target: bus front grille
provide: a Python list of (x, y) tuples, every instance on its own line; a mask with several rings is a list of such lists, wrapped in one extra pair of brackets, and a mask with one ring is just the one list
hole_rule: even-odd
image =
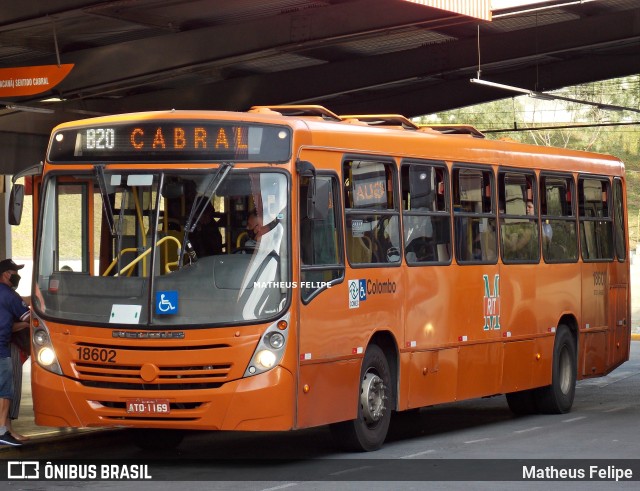
[(89, 387), (130, 390), (177, 390), (218, 388), (228, 381), (232, 363), (192, 366), (159, 366), (147, 364), (143, 365), (110, 365), (98, 363), (74, 362), (73, 367), (80, 383)]

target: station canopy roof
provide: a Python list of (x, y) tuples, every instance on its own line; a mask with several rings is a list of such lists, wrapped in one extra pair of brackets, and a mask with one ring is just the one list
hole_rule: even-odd
[[(640, 3), (636, 0), (548, 0), (544, 1), (460, 0), (162, 0), (108, 1), (85, 0), (25, 0), (4, 2), (0, 14), (0, 144), (25, 146), (23, 134), (44, 139), (58, 122), (112, 113), (165, 109), (215, 109), (244, 111), (255, 105), (319, 104), (338, 114), (401, 114), (410, 117), (512, 96), (498, 89), (469, 83), (476, 77), (538, 91), (546, 91), (574, 84), (640, 73)], [(39, 94), (21, 95), (6, 91), (8, 77), (21, 78), (12, 71), (28, 67), (72, 67), (59, 83)], [(0, 161), (4, 174), (15, 165)]]

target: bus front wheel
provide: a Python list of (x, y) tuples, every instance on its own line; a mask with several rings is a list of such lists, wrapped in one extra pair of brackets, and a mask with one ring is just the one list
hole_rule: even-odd
[(357, 451), (371, 451), (379, 449), (384, 442), (388, 431), (393, 403), (391, 374), (388, 362), (381, 348), (376, 345), (371, 345), (367, 350), (362, 364), (359, 391), (357, 416), (355, 420), (335, 424), (331, 427), (335, 438), (348, 450)]
[(536, 404), (539, 412), (550, 414), (561, 414), (569, 412), (573, 404), (577, 374), (576, 346), (575, 341), (568, 327), (561, 325), (558, 328), (554, 344), (552, 374), (552, 381), (551, 385), (537, 389), (536, 398)]

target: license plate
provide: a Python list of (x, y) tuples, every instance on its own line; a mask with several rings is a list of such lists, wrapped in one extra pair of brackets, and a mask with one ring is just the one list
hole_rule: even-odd
[(149, 414), (170, 414), (170, 401), (167, 399), (128, 399), (126, 402), (127, 413), (132, 414), (148, 415)]

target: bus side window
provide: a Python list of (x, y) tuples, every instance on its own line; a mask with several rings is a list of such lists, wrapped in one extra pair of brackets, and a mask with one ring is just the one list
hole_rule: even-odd
[(497, 242), (495, 205), (493, 197), (493, 171), (476, 168), (454, 167), (452, 180), (453, 186), (453, 194), (455, 229), (456, 258), (459, 263), (477, 263), (495, 264), (497, 260)]
[(580, 231), (582, 254), (583, 260), (613, 260), (613, 224), (608, 199), (610, 195), (610, 182), (606, 179), (595, 179), (579, 178)]
[(343, 162), (344, 180), (346, 239), (347, 258), (351, 264), (374, 264), (379, 265), (400, 264), (401, 256), (400, 247), (399, 213), (394, 191), (395, 183), (395, 167), (389, 162), (353, 160)]
[(449, 210), (447, 169), (444, 163), (412, 163), (403, 165), (401, 170), (405, 257), (408, 264), (448, 264), (451, 260), (451, 241), (450, 226), (451, 220)]
[(500, 218), (501, 244), (503, 263), (535, 263), (539, 261), (540, 254), (539, 249), (539, 233), (537, 203), (537, 199), (535, 187), (535, 175), (512, 172), (502, 172), (499, 174)]
[(325, 219), (310, 219), (307, 215), (307, 198), (311, 181), (310, 177), (301, 177), (300, 186), (299, 214), (300, 218), (300, 231), (301, 289), (303, 302), (307, 303), (329, 283), (344, 277), (344, 269), (342, 240), (337, 192), (339, 188), (337, 179), (332, 176), (317, 175), (316, 179), (329, 187), (329, 209)]
[(549, 263), (572, 262), (577, 261), (578, 255), (576, 217), (574, 199), (575, 194), (573, 176), (541, 175), (540, 180), (540, 189), (542, 232), (542, 246), (544, 260)]

